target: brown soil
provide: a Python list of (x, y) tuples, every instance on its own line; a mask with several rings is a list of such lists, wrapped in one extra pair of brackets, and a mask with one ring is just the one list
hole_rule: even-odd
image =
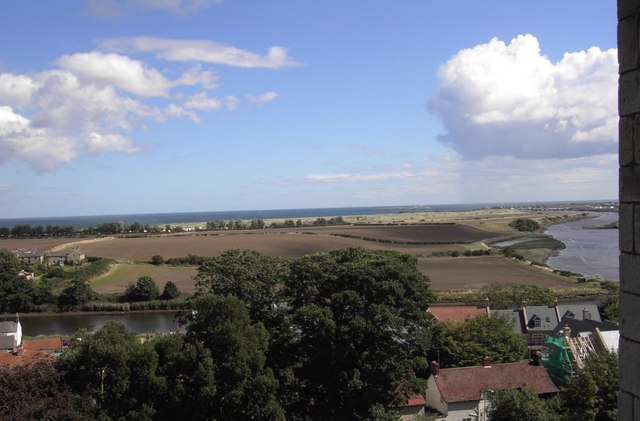
[(565, 289), (575, 287), (575, 285), (542, 270), (499, 256), (483, 256), (480, 257), (437, 258), (419, 259), (418, 264), (419, 270), (430, 278), (432, 290), (464, 290), (477, 289), (495, 282), (507, 285), (526, 284), (533, 284), (554, 289)]
[[(319, 229), (314, 230), (286, 231), (282, 230), (246, 231), (239, 233), (229, 233), (219, 234), (209, 233), (186, 235), (147, 237), (143, 238), (117, 238), (96, 242), (83, 244), (82, 249), (87, 255), (104, 257), (122, 261), (147, 261), (154, 255), (159, 255), (165, 258), (183, 257), (189, 254), (203, 256), (215, 256), (226, 250), (238, 248), (255, 250), (270, 255), (292, 258), (316, 252), (324, 252), (347, 247), (362, 247), (374, 249), (392, 249), (416, 255), (426, 256), (436, 251), (449, 250), (465, 251), (464, 246), (448, 244), (411, 245), (382, 243), (353, 238), (338, 237), (330, 234), (340, 232), (339, 228), (325, 230)], [(395, 238), (400, 242), (412, 237), (411, 231), (420, 227), (383, 227), (373, 228), (365, 227), (367, 230), (356, 230), (349, 228), (352, 232), (358, 232), (372, 238), (386, 239)], [(455, 233), (446, 238), (462, 238), (458, 228), (454, 228)]]

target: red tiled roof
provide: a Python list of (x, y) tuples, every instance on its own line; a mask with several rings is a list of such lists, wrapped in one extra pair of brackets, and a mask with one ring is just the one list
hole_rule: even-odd
[(468, 306), (433, 306), (427, 309), (438, 321), (448, 321), (452, 320), (457, 321), (464, 321), (471, 318), (483, 315), (487, 316), (487, 311), (486, 307)]
[(52, 355), (42, 351), (24, 350), (22, 355), (16, 355), (12, 353), (6, 352), (0, 353), (0, 366), (6, 366), (10, 367), (19, 366), (30, 365), (38, 361), (45, 360), (55, 360), (55, 357)]
[(63, 347), (63, 343), (61, 335), (56, 337), (39, 339), (29, 339), (23, 338), (22, 344), (25, 350), (49, 350), (47, 351), (57, 350), (62, 351)]
[(444, 400), (449, 403), (479, 400), (483, 391), (490, 390), (501, 390), (519, 388), (531, 390), (538, 394), (555, 393), (559, 391), (552, 381), (543, 366), (534, 366), (525, 361), (517, 363), (497, 364), (488, 367), (480, 366), (444, 369), (440, 369), (435, 379), (436, 384)]
[(426, 401), (424, 397), (421, 395), (414, 395), (409, 398), (406, 404), (402, 405), (405, 406), (421, 406), (426, 405)]

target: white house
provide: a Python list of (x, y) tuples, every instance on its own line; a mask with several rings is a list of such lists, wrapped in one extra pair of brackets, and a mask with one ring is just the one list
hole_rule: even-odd
[(486, 357), (482, 366), (440, 369), (436, 363), (432, 363), (432, 375), (428, 378), (427, 389), (425, 399), (427, 406), (436, 410), (441, 414), (435, 420), (442, 421), (487, 421), (487, 408), (489, 395), (495, 391), (519, 388), (531, 390), (540, 395), (550, 395), (558, 393), (558, 389), (554, 384), (542, 365), (530, 365), (528, 361), (513, 363), (491, 365), (490, 360)]
[(16, 347), (20, 346), (22, 342), (22, 327), (20, 323), (18, 314), (16, 314), (16, 321), (4, 321), (0, 322), (0, 337), (14, 337), (14, 343)]

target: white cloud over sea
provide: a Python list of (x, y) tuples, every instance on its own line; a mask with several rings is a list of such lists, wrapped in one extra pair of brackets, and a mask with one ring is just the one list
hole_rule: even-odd
[(617, 50), (602, 51), (597, 46), (584, 51), (565, 53), (561, 60), (555, 63), (542, 54), (538, 40), (533, 35), (519, 35), (508, 44), (495, 38), (487, 43), (459, 51), (441, 67), (438, 73), (439, 89), (429, 100), (429, 108), (441, 118), (446, 130), (437, 140), (450, 146), (466, 159), (478, 159), (490, 156), (506, 156), (523, 159), (574, 158), (615, 153), (617, 149)]

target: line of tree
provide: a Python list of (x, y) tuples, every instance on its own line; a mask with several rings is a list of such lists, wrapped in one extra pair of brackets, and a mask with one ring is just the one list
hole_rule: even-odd
[[(28, 279), (23, 275), (26, 265), (19, 261), (14, 254), (5, 249), (0, 249), (0, 311), (13, 313), (18, 312), (69, 311), (85, 309), (89, 303), (94, 303), (93, 307), (104, 310), (104, 304), (113, 302), (116, 297), (105, 296), (96, 293), (90, 286), (90, 279), (108, 272), (111, 262), (107, 260), (97, 260), (68, 271), (58, 266), (48, 267), (41, 265), (35, 268), (39, 271), (40, 276), (35, 279)], [(162, 300), (166, 301), (175, 300), (182, 295), (175, 284), (170, 281), (165, 284), (162, 294), (154, 280), (147, 276), (142, 276), (136, 283), (131, 285), (120, 299), (120, 302), (133, 302)], [(55, 295), (54, 290), (61, 290), (60, 293)], [(158, 303), (153, 303), (153, 307), (159, 307)]]
[[(129, 225), (119, 221), (112, 221), (99, 224), (91, 227), (77, 228), (71, 225), (58, 226), (54, 225), (41, 226), (43, 225), (18, 224), (12, 227), (0, 227), (0, 238), (32, 238), (67, 237), (97, 235), (149, 234), (156, 234), (170, 232), (185, 232), (184, 227), (171, 225), (145, 224), (136, 221)], [(283, 228), (309, 226), (329, 226), (346, 224), (342, 216), (327, 218), (318, 218), (310, 223), (306, 223), (299, 219), (295, 221), (287, 219), (282, 222), (272, 222), (268, 227), (263, 219), (253, 219), (247, 222), (239, 219), (235, 220), (220, 220), (206, 221), (204, 228), (196, 227), (195, 231), (244, 230), (252, 230), (270, 228)]]

